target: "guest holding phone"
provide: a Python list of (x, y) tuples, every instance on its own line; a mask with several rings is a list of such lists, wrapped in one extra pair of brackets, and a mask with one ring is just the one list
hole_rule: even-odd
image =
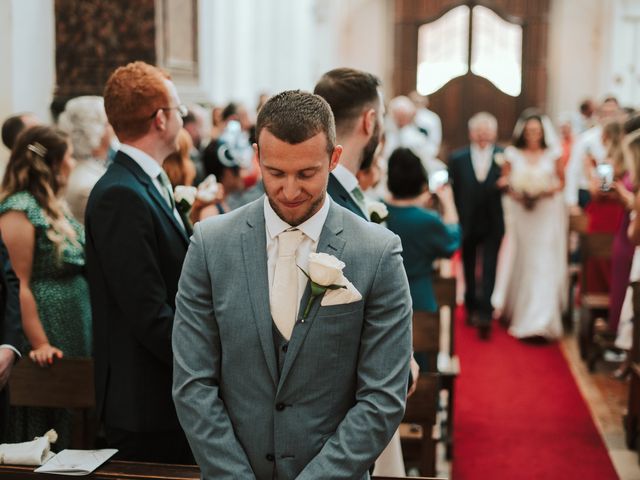
[(610, 294), (610, 303), (608, 325), (597, 323), (598, 330), (617, 331), (621, 311), (628, 283), (634, 248), (627, 238), (627, 232), (630, 220), (629, 215), (634, 200), (633, 183), (625, 163), (622, 144), (625, 133), (621, 122), (615, 120), (605, 124), (602, 129), (602, 141), (607, 153), (604, 161), (598, 165), (593, 156), (588, 155), (585, 166), (590, 178), (590, 193), (592, 201), (584, 208), (588, 218), (588, 231), (614, 234), (611, 260), (592, 260), (588, 265), (587, 290)]
[[(437, 305), (432, 284), (432, 264), (438, 258), (449, 257), (459, 248), (461, 240), (461, 230), (451, 188), (448, 184), (440, 185), (436, 191), (430, 193), (428, 177), (419, 157), (407, 148), (398, 148), (391, 155), (388, 162), (388, 188), (392, 196), (387, 205), (389, 212), (387, 219), (387, 227), (401, 238), (403, 249), (403, 260), (409, 283), (414, 310), (437, 312)], [(442, 207), (442, 216), (432, 210), (425, 208), (433, 195), (437, 197)]]

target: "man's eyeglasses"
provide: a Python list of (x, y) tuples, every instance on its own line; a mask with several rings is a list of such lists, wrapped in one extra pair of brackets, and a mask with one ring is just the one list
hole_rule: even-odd
[(155, 117), (158, 112), (159, 111), (176, 109), (177, 110), (179, 115), (183, 118), (187, 116), (188, 112), (188, 110), (186, 106), (182, 104), (179, 105), (174, 107), (162, 107), (155, 110), (153, 114), (148, 117), (150, 119)]

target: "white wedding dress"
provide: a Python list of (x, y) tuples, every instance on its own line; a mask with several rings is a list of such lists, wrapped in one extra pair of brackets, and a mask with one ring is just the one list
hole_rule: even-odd
[[(550, 339), (558, 339), (563, 333), (561, 316), (564, 300), (567, 263), (567, 218), (563, 195), (559, 192), (550, 197), (540, 198), (532, 209), (527, 209), (520, 203), (508, 196), (504, 197), (505, 209), (506, 235), (501, 249), (493, 301), (494, 307), (503, 311), (510, 320), (509, 333), (518, 338), (540, 336)], [(538, 175), (547, 176), (550, 188), (557, 182), (555, 164), (556, 156), (547, 149), (533, 165), (517, 148), (509, 147), (505, 150), (505, 157), (511, 164), (511, 179), (526, 169), (536, 169)]]

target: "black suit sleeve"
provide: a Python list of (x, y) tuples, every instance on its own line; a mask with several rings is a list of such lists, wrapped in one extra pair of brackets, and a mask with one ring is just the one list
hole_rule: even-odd
[(23, 336), (21, 325), (21, 319), (19, 295), (19, 280), (15, 274), (11, 266), (6, 248), (3, 242), (0, 239), (0, 258), (2, 269), (3, 282), (5, 286), (5, 301), (4, 324), (1, 333), (0, 344), (8, 344), (19, 350), (22, 348)]
[(147, 349), (158, 359), (168, 365), (172, 365), (171, 334), (174, 312), (173, 308), (166, 303), (167, 289), (162, 274), (159, 260), (164, 253), (159, 251), (155, 233), (155, 229), (150, 207), (138, 194), (127, 188), (115, 188), (107, 189), (94, 203), (90, 217), (90, 240), (95, 246), (96, 259), (104, 276), (105, 284), (123, 317), (122, 321), (126, 322), (137, 341)]

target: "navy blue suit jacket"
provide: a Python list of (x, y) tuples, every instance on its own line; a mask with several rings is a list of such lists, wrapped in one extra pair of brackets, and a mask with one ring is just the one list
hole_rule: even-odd
[[(476, 177), (471, 158), (471, 151), (469, 146), (452, 152), (448, 162), (449, 175), (464, 237), (494, 235), (500, 237), (504, 234), (504, 225), (501, 192), (495, 184), (501, 174), (501, 168), (493, 160), (484, 182), (479, 182)], [(502, 147), (494, 146), (493, 156), (503, 151)]]
[(365, 214), (356, 203), (351, 196), (334, 175), (330, 172), (328, 184), (327, 192), (336, 203), (354, 213), (364, 219), (369, 221)]
[(172, 366), (171, 332), (173, 324), (177, 286), (189, 240), (186, 233), (149, 177), (135, 161), (119, 151), (113, 162), (91, 192), (86, 209), (86, 258), (93, 316), (96, 393), (97, 410), (107, 426), (133, 432), (147, 432), (177, 430), (179, 426), (171, 396)]

